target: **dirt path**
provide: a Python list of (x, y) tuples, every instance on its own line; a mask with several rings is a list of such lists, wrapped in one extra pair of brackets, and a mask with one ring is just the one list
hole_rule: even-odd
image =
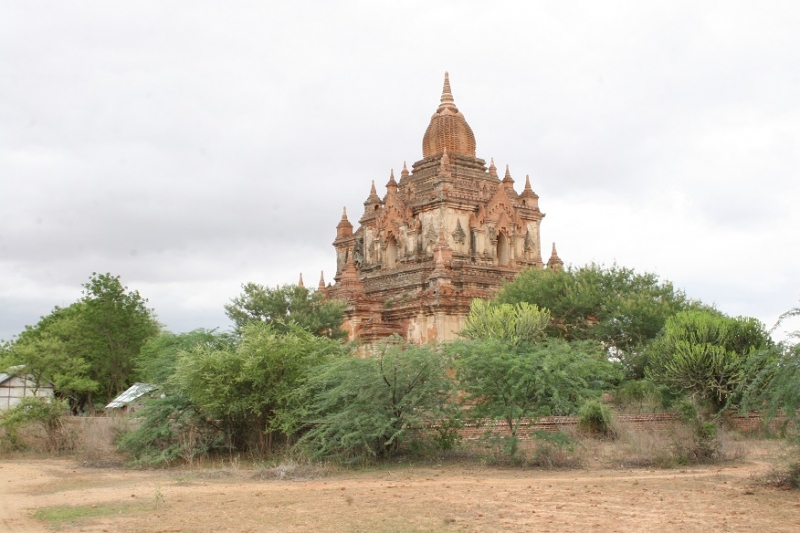
[(598, 470), (558, 471), (511, 470), (454, 465), (439, 468), (407, 467), (360, 472), (342, 472), (314, 480), (296, 481), (262, 481), (253, 479), (252, 470), (179, 470), (148, 472), (77, 467), (69, 460), (0, 460), (0, 532), (51, 532), (55, 526), (32, 517), (35, 510), (64, 506), (80, 506), (89, 513), (111, 513), (57, 522), (62, 531), (111, 532), (282, 532), (525, 531), (606, 532), (773, 531), (800, 532), (800, 494), (754, 486), (750, 477), (765, 466), (761, 464), (675, 470)]

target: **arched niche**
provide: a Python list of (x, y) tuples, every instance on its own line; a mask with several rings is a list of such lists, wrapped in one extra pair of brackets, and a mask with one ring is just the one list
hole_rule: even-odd
[(390, 269), (395, 267), (397, 263), (398, 249), (396, 240), (393, 235), (390, 235), (387, 241), (385, 256), (385, 261), (386, 267)]
[(497, 243), (497, 253), (498, 265), (503, 266), (508, 266), (510, 262), (510, 245), (509, 240), (505, 233), (502, 232), (498, 234)]

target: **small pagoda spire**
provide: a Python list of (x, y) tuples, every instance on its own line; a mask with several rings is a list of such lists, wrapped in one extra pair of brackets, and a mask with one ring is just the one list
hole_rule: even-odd
[(404, 178), (408, 177), (409, 173), (409, 172), (407, 168), (405, 160), (403, 163), (403, 168), (401, 172), (401, 179)]
[(300, 287), (304, 287), (304, 285), (302, 273), (300, 273), (299, 277), (298, 286)]
[(490, 161), (489, 172), (490, 176), (497, 177), (497, 171), (493, 158), (491, 158)]
[(394, 176), (393, 169), (391, 169), (390, 172), (390, 177), (389, 181), (386, 185), (386, 189), (394, 188), (395, 192), (397, 189), (398, 185), (396, 181)]
[[(526, 175), (526, 180), (524, 189), (520, 197), (524, 198), (528, 198), (539, 199), (538, 195), (533, 191), (531, 187), (529, 175)], [(538, 207), (538, 203), (530, 204), (530, 207)]]
[(560, 271), (562, 268), (564, 263), (558, 255), (557, 253), (556, 246), (555, 242), (553, 242), (551, 255), (547, 263), (548, 269), (555, 271)]
[(344, 207), (342, 217), (337, 227), (337, 239), (345, 237), (352, 235), (353, 226), (352, 225), (347, 218), (346, 207)]
[(513, 186), (514, 182), (514, 181), (511, 176), (510, 172), (509, 165), (506, 165), (505, 175), (502, 181), (503, 183), (508, 185), (509, 187)]
[(369, 206), (373, 204), (380, 203), (381, 201), (377, 194), (376, 187), (373, 179), (371, 185), (370, 193), (367, 199), (364, 203), (365, 206)]
[(321, 271), (320, 278), (318, 286), (318, 290), (323, 290), (325, 289), (324, 272), (325, 271)]
[(451, 91), (448, 72), (445, 72), (444, 77), (444, 81), (443, 90), (440, 102), (441, 102), (440, 107), (449, 107), (454, 106), (454, 99)]

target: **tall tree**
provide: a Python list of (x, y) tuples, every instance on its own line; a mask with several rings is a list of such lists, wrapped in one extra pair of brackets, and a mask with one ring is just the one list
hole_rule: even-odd
[(277, 332), (288, 332), (295, 325), (314, 334), (338, 339), (345, 338), (346, 332), (341, 329), (343, 318), (344, 304), (338, 301), (325, 299), (322, 294), (297, 285), (285, 285), (271, 288), (251, 282), (242, 285), (242, 294), (232, 299), (230, 304), (225, 305), (226, 313), (233, 323), (237, 331), (241, 331), (248, 323), (261, 322), (272, 324)]
[[(100, 384), (99, 394), (103, 401), (108, 401), (131, 385), (135, 367), (135, 359), (145, 342), (159, 333), (160, 326), (155, 317), (153, 311), (146, 306), (147, 300), (136, 291), (123, 286), (118, 275), (93, 273), (88, 282), (83, 285), (82, 309), (80, 314), (79, 333), (77, 340), (85, 357), (90, 364), (90, 376)], [(89, 397), (90, 407), (93, 399)]]

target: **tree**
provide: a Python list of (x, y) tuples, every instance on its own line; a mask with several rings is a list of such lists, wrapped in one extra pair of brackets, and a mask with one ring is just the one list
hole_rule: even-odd
[(263, 322), (272, 324), (277, 332), (289, 331), (295, 325), (315, 334), (337, 339), (345, 338), (346, 334), (341, 328), (343, 318), (344, 304), (338, 301), (326, 300), (322, 294), (297, 285), (283, 285), (273, 289), (250, 282), (242, 285), (242, 294), (232, 299), (230, 304), (225, 305), (226, 313), (234, 324), (236, 330), (240, 331), (250, 322)]
[(27, 327), (14, 342), (7, 342), (4, 350), (5, 354), (0, 361), (0, 368), (7, 369), (13, 374), (27, 376), (37, 389), (43, 386), (52, 385), (58, 395), (69, 400), (74, 405), (78, 398), (97, 389), (99, 384), (89, 377), (89, 364), (80, 354), (71, 341), (79, 327), (81, 306), (76, 304), (66, 308), (56, 307), (50, 315), (43, 317), (37, 325)]
[(234, 346), (217, 347), (199, 345), (179, 356), (171, 383), (206, 420), (214, 421), (232, 447), (239, 450), (256, 449), (263, 453), (269, 451), (276, 436), (288, 440), (293, 436), (298, 424), (293, 414), (298, 408), (297, 389), (302, 388), (307, 378), (314, 368), (326, 361), (342, 356), (345, 350), (339, 342), (323, 337), (319, 337), (297, 327), (286, 332), (278, 332), (273, 325), (255, 322), (244, 326), (239, 343)]
[[(137, 292), (122, 285), (119, 276), (93, 273), (84, 287), (75, 339), (84, 357), (90, 364), (89, 376), (99, 383), (99, 395), (106, 403), (132, 385), (136, 355), (148, 339), (158, 334), (160, 327), (152, 311), (146, 307), (147, 300)], [(88, 399), (89, 408), (94, 408), (91, 394)]]
[(345, 348), (341, 343), (329, 338), (316, 336), (296, 326), (284, 332), (278, 332), (272, 324), (254, 322), (244, 326), (238, 336), (199, 330), (182, 335), (163, 334), (143, 347), (140, 363), (143, 372), (161, 384), (166, 394), (163, 398), (151, 399), (138, 414), (141, 424), (121, 440), (120, 447), (138, 463), (150, 465), (170, 462), (182, 458), (187, 460), (216, 450), (241, 451), (262, 454), (270, 453), (276, 443), (290, 444), (300, 424), (297, 414), (304, 411), (303, 402), (309, 400), (302, 393), (309, 375), (321, 364), (344, 356)]
[(614, 265), (608, 268), (592, 264), (586, 266), (558, 271), (534, 269), (524, 271), (498, 293), (495, 302), (512, 304), (527, 302), (549, 310), (551, 318), (547, 331), (547, 335), (568, 340), (596, 340), (602, 343), (612, 355), (624, 364), (633, 377), (643, 377), (646, 362), (643, 358), (644, 347), (655, 338), (664, 325), (667, 318), (682, 310), (702, 307), (700, 303), (689, 300), (682, 291), (676, 290), (671, 283), (659, 279), (657, 275), (650, 273), (640, 274), (631, 269)]
[(74, 411), (85, 405), (93, 411), (93, 400), (96, 393), (105, 403), (129, 387), (134, 376), (134, 361), (144, 343), (158, 333), (160, 327), (151, 310), (146, 307), (147, 300), (122, 285), (118, 276), (93, 273), (84, 287), (82, 299), (65, 308), (57, 307), (34, 326), (28, 326), (7, 350), (11, 361), (24, 366), (39, 379), (52, 382), (59, 394), (69, 397)]
[[(795, 420), (800, 410), (800, 331), (789, 332), (786, 340), (762, 350), (748, 359), (746, 377), (741, 390), (745, 392), (742, 404), (743, 410), (764, 409), (768, 419), (773, 418), (780, 412), (790, 420)], [(800, 306), (785, 312), (779, 319), (773, 330), (789, 319), (800, 316)]]
[(456, 378), (471, 417), (477, 420), (503, 421), (512, 437), (516, 437), (523, 419), (554, 415), (566, 415), (575, 413), (585, 399), (599, 396), (600, 392), (620, 380), (619, 371), (607, 358), (601, 346), (595, 341), (576, 341), (570, 344), (561, 339), (550, 338), (534, 343), (523, 343), (516, 346), (499, 339), (486, 339), (454, 342), (446, 348), (455, 356)]
[(660, 337), (649, 346), (649, 362), (646, 373), (654, 382), (689, 391), (696, 398), (708, 401), (715, 411), (721, 411), (741, 387), (750, 358), (771, 345), (769, 337), (762, 324), (754, 318), (744, 317), (731, 318), (720, 313), (707, 311), (685, 311), (668, 318)]
[[(305, 447), (313, 458), (334, 457), (359, 460), (391, 457), (413, 432), (419, 435), (438, 431), (437, 441), (445, 446), (451, 436), (447, 433), (448, 425), (457, 415), (453, 401), (454, 389), (452, 381), (447, 377), (448, 361), (442, 351), (433, 346), (410, 346), (393, 337), (382, 343), (373, 358), (344, 358), (320, 367), (309, 382), (309, 396), (314, 398), (305, 416), (309, 428), (298, 444)], [(433, 422), (444, 422), (437, 427)]]
[(178, 334), (163, 330), (159, 335), (148, 340), (143, 346), (135, 361), (135, 369), (140, 378), (146, 382), (169, 388), (171, 384), (170, 379), (175, 373), (177, 361), (181, 354), (186, 353), (198, 348), (206, 350), (220, 350), (233, 349), (236, 344), (235, 337), (228, 333), (220, 333), (215, 330), (196, 329), (190, 332)]

